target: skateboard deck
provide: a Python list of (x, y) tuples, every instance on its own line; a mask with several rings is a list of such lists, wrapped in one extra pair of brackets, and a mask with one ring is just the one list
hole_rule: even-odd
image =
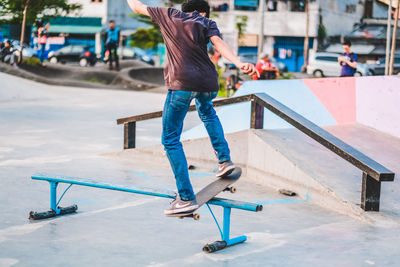
[[(198, 208), (199, 208), (220, 193), (224, 191), (229, 191), (233, 193), (237, 190), (229, 185), (231, 185), (241, 178), (242, 171), (240, 167), (235, 167), (232, 173), (224, 177), (218, 179), (209, 184), (198, 192), (196, 195), (196, 199), (198, 204)], [(191, 212), (186, 212), (168, 215), (166, 217), (177, 217), (181, 218), (186, 217), (192, 217), (196, 220), (199, 220), (199, 215), (194, 213), (197, 209)]]

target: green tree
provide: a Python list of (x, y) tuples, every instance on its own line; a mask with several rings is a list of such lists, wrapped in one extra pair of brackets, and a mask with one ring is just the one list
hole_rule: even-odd
[(131, 15), (130, 13), (130, 17), (137, 20), (138, 21), (146, 24), (150, 27), (157, 28), (159, 28), (158, 24), (152, 21), (150, 17), (145, 15), (134, 13), (132, 13)]
[(248, 18), (247, 16), (237, 16), (236, 19), (236, 28), (238, 31), (238, 35), (239, 39), (241, 39), (246, 31), (247, 26)]
[(163, 43), (163, 39), (159, 29), (153, 28), (139, 28), (135, 33), (131, 35), (132, 41), (131, 39), (130, 45), (133, 46), (145, 49), (155, 49), (159, 43)]
[(138, 29), (135, 33), (131, 35), (131, 39), (130, 45), (133, 46), (145, 49), (155, 49), (159, 43), (164, 43), (158, 24), (152, 21), (150, 17), (143, 15), (134, 13), (130, 16), (138, 21), (148, 25), (145, 29), (144, 27)]
[(320, 23), (318, 26), (317, 37), (319, 49), (320, 48), (324, 45), (324, 42), (328, 35), (326, 27), (325, 28), (324, 24)]
[[(77, 4), (68, 4), (66, 0), (33, 0), (35, 1), (27, 0), (0, 0), (0, 17), (8, 17), (8, 19), (2, 19), (1, 22), (7, 22), (13, 24), (21, 25), (21, 36), (20, 41), (23, 45), (24, 42), (25, 28), (27, 24), (32, 24), (40, 14), (42, 14), (46, 11), (54, 16), (61, 15), (65, 15), (73, 11), (81, 8), (81, 6)], [(19, 61), (18, 63), (22, 63), (23, 46), (21, 46)]]
[(33, 24), (39, 15), (44, 15), (46, 10), (46, 14), (52, 14), (52, 16), (66, 15), (81, 8), (81, 5), (77, 4), (69, 4), (67, 0), (34, 0), (30, 1), (24, 0), (0, 0), (0, 17), (7, 18), (2, 20), (3, 24), (5, 22), (12, 24), (22, 24), (23, 19), (24, 15), (24, 10), (26, 7), (26, 24), (28, 25)]

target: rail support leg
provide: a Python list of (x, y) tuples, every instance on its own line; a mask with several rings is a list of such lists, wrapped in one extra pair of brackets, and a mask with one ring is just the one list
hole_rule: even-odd
[(264, 108), (263, 106), (258, 104), (254, 99), (252, 102), (251, 100), (251, 128), (254, 129), (263, 129), (264, 125), (263, 126), (264, 120)]
[(361, 204), (361, 208), (365, 211), (379, 211), (380, 199), (381, 186), (381, 182), (373, 178), (367, 174), (363, 172), (362, 187)]
[(136, 122), (127, 122), (129, 123), (124, 123), (124, 149), (136, 148)]
[[(59, 215), (63, 215), (72, 213), (76, 212), (78, 208), (77, 205), (73, 205), (68, 207), (58, 207), (57, 204), (58, 204), (57, 199), (57, 192), (58, 182), (49, 182), (50, 184), (50, 210), (45, 212), (37, 212), (31, 211), (29, 214), (29, 219), (34, 220), (38, 220), (45, 219), (58, 216)], [(62, 196), (61, 197), (59, 201), (61, 200)]]
[(50, 182), (50, 208), (51, 210), (56, 212), (57, 214), (57, 189), (58, 183), (56, 182)]
[(222, 241), (217, 241), (213, 243), (205, 245), (202, 250), (205, 252), (211, 253), (225, 248), (231, 246), (244, 242), (248, 239), (245, 235), (241, 236), (230, 239), (230, 226), (231, 208), (225, 207), (224, 206), (223, 223), (223, 227), (222, 236), (221, 234)]

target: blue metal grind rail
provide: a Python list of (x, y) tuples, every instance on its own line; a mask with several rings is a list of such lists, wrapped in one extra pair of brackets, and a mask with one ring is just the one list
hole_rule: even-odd
[[(176, 198), (176, 193), (168, 190), (161, 190), (144, 187), (138, 187), (130, 185), (117, 184), (106, 182), (101, 182), (96, 180), (56, 175), (41, 174), (37, 174), (30, 177), (34, 180), (41, 180), (49, 182), (50, 186), (50, 210), (45, 212), (35, 212), (31, 211), (29, 218), (32, 220), (39, 220), (74, 213), (76, 212), (78, 208), (76, 204), (68, 207), (60, 207), (58, 205), (67, 191), (74, 185), (85, 186), (120, 191), (137, 194), (174, 199)], [(222, 240), (204, 246), (202, 251), (210, 253), (217, 251), (233, 245), (241, 243), (247, 240), (246, 236), (241, 236), (230, 239), (230, 226), (231, 210), (232, 208), (256, 212), (261, 211), (263, 207), (262, 205), (253, 203), (233, 200), (229, 199), (215, 197), (206, 203), (206, 204), (210, 212), (218, 227)], [(219, 206), (223, 207), (223, 229), (221, 230), (220, 226), (209, 205)], [(59, 183), (70, 184), (61, 195), (61, 197), (57, 200), (57, 188)], [(194, 216), (195, 220), (199, 218), (199, 216)]]

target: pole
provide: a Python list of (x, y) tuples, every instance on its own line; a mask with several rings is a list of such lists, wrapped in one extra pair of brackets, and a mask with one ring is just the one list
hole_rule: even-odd
[(390, 60), (389, 73), (389, 75), (393, 75), (394, 60), (395, 56), (396, 42), (398, 24), (399, 18), (399, 14), (400, 0), (397, 0), (397, 4), (395, 12), (395, 21), (392, 38), (392, 43)]
[(309, 9), (309, 4), (310, 0), (307, 0), (305, 4), (306, 20), (306, 32), (304, 42), (304, 64), (302, 67), (302, 72), (306, 72), (306, 71), (308, 64), (309, 45), (309, 22), (310, 18)]
[(258, 56), (259, 58), (262, 52), (263, 54), (264, 40), (264, 20), (265, 4), (265, 0), (260, 0), (259, 9), (260, 25), (258, 39)]
[(389, 71), (390, 50), (391, 26), (392, 7), (392, 0), (389, 1), (388, 10), (387, 28), (386, 47), (385, 66), (385, 75), (388, 75)]
[(27, 11), (29, 4), (30, 0), (26, 0), (24, 9), (23, 14), (23, 18), (21, 31), (20, 44), (20, 56), (18, 62), (18, 64), (21, 64), (23, 55), (23, 52), (25, 32), (26, 23)]

